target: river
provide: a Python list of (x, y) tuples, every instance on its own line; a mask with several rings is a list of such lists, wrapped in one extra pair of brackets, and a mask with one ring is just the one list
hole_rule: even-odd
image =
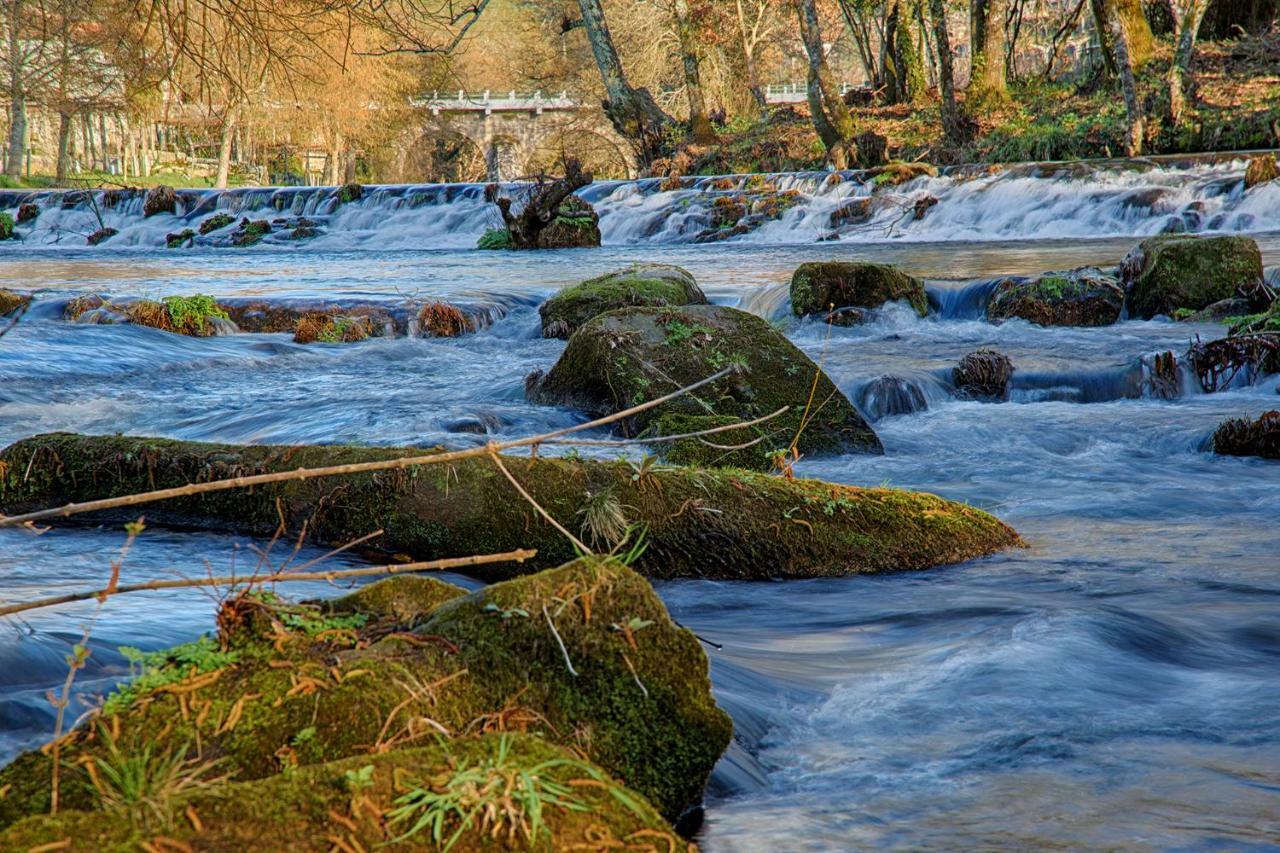
[[(801, 461), (798, 474), (837, 482), (928, 490), (990, 510), (1022, 533), (1029, 548), (927, 572), (777, 583), (663, 582), (657, 588), (675, 617), (707, 640), (716, 699), (735, 717), (736, 740), (714, 774), (699, 842), (712, 851), (847, 849), (853, 847), (1259, 849), (1280, 844), (1280, 464), (1209, 454), (1205, 442), (1221, 419), (1280, 407), (1276, 377), (1216, 394), (1156, 398), (1143, 391), (1143, 356), (1223, 334), (1222, 327), (1151, 320), (1083, 330), (986, 323), (981, 311), (991, 276), (1116, 263), (1140, 235), (1155, 233), (1197, 201), (1204, 226), (1256, 234), (1273, 282), (1280, 259), (1280, 185), (1267, 197), (1237, 193), (1239, 164), (1065, 177), (1004, 177), (975, 197), (978, 181), (928, 177), (902, 189), (943, 199), (925, 218), (898, 232), (845, 230), (838, 241), (816, 242), (833, 206), (820, 177), (789, 178), (812, 194), (796, 211), (737, 240), (692, 246), (681, 193), (616, 183), (589, 189), (602, 212), (603, 249), (517, 254), (468, 251), (488, 215), (470, 187), (438, 205), (395, 208), (391, 188), (334, 213), (315, 242), (165, 250), (162, 234), (182, 223), (118, 211), (119, 238), (91, 250), (64, 239), (85, 209), (48, 210), (38, 223), (45, 235), (0, 251), (0, 281), (45, 292), (0, 345), (0, 444), (50, 430), (151, 435), (224, 442), (452, 445), (516, 437), (581, 421), (579, 413), (525, 403), (522, 377), (554, 362), (565, 343), (540, 338), (536, 306), (557, 288), (637, 260), (678, 263), (691, 271), (712, 300), (774, 319), (871, 416), (887, 453)], [(186, 338), (140, 327), (63, 323), (56, 306), (84, 291), (129, 297), (183, 293), (388, 302), (437, 297), (486, 308), (495, 322), (477, 334), (454, 339), (374, 339), (357, 344), (296, 346), (286, 334)], [(171, 591), (27, 614), (0, 629), (0, 759), (48, 739), (54, 723), (46, 692), (63, 682), (66, 654), (92, 618), (91, 658), (76, 685), (89, 700), (127, 672), (119, 645), (160, 648), (212, 629), (213, 601), (202, 591)], [(803, 260), (857, 257), (890, 261), (926, 278), (934, 311), (925, 320), (893, 307), (865, 327), (833, 328), (788, 317), (786, 281)], [(7, 601), (99, 585), (125, 537), (119, 529), (64, 528), (38, 534), (0, 529), (0, 583)], [(206, 573), (256, 562), (265, 543), (226, 535), (148, 530), (123, 561), (128, 581)], [(979, 345), (1000, 348), (1016, 365), (1008, 403), (960, 402), (947, 389), (950, 366)], [(865, 392), (882, 375), (913, 385), (928, 408), (886, 415)], [(269, 204), (269, 190), (217, 199), (203, 211)], [(1138, 210), (1121, 199), (1155, 187), (1160, 200)]]

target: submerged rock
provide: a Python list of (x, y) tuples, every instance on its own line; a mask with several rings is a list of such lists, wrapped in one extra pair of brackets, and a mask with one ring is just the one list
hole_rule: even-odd
[(1193, 236), (1173, 235), (1149, 238), (1130, 251), (1120, 266), (1120, 282), (1127, 292), (1127, 304), (1131, 315), (1145, 319), (1161, 314), (1172, 316), (1180, 309), (1198, 311), (1218, 301), (1234, 297), (1241, 288), (1252, 289), (1264, 278), (1259, 247), (1252, 238), (1239, 236)]
[(600, 314), (578, 330), (551, 371), (533, 384), (529, 397), (536, 402), (575, 407), (597, 416), (618, 412), (704, 379), (729, 366), (736, 367), (729, 375), (700, 390), (624, 420), (621, 425), (627, 435), (640, 435), (669, 413), (691, 417), (726, 416), (742, 421), (768, 415), (787, 405), (787, 413), (751, 428), (761, 462), (777, 450), (788, 448), (796, 439), (800, 453), (881, 452), (881, 445), (873, 430), (820, 368), (768, 322), (752, 314), (724, 306), (692, 305), (679, 308), (627, 308)]
[[(218, 613), (219, 638), (145, 656), (143, 676), (107, 698), (99, 718), (74, 731), (62, 744), (62, 808), (92, 810), (102, 805), (101, 779), (84, 768), (132, 754), (217, 762), (215, 775), (246, 780), (289, 778), (302, 769), (357, 755), (364, 763), (375, 755), (435, 741), (447, 753), (474, 750), (476, 733), (517, 731), (575, 751), (641, 795), (670, 821), (699, 803), (707, 778), (731, 738), (731, 721), (712, 699), (706, 658), (695, 636), (675, 624), (647, 581), (615, 560), (586, 556), (563, 566), (468, 593), (443, 589), (372, 590), (333, 609), (290, 603), (269, 592), (243, 594), (225, 600)], [(24, 754), (0, 773), (9, 796), (0, 801), (0, 824), (48, 811), (50, 756), (37, 751)], [(562, 755), (559, 748), (547, 745), (540, 754)], [(299, 789), (302, 807), (314, 797)], [(337, 785), (343, 797), (360, 793)]]
[(176, 212), (177, 194), (173, 187), (166, 185), (158, 185), (148, 190), (144, 198), (143, 211), (144, 217), (150, 217), (162, 213), (174, 214)]
[(170, 249), (188, 247), (194, 240), (196, 233), (193, 229), (187, 228), (180, 232), (167, 234), (166, 237), (166, 247)]
[(960, 395), (974, 399), (988, 401), (1000, 401), (1006, 399), (1008, 383), (1014, 370), (1011, 360), (1005, 355), (994, 349), (983, 348), (965, 355), (953, 370), (953, 382)]
[(832, 262), (805, 262), (793, 272), (790, 287), (791, 309), (796, 316), (825, 315), (833, 308), (878, 308), (888, 301), (907, 300), (920, 316), (925, 316), (929, 308), (922, 281), (902, 272), (892, 265), (868, 262)]
[(1017, 317), (1042, 326), (1109, 326), (1119, 319), (1124, 303), (1124, 292), (1115, 279), (1089, 267), (1063, 273), (1052, 273), (1029, 279), (1005, 279), (997, 284), (987, 307), (987, 318), (995, 322)]
[(303, 344), (316, 343), (351, 343), (361, 341), (377, 335), (382, 327), (366, 315), (345, 315), (333, 313), (309, 313), (299, 316), (296, 322), (293, 339), (295, 343)]
[(707, 300), (690, 273), (679, 266), (663, 264), (637, 264), (562, 289), (539, 307), (544, 337), (567, 338), (590, 319), (609, 310), (635, 306), (659, 307), (707, 304)]
[(38, 205), (33, 203), (24, 203), (19, 206), (15, 223), (21, 225), (35, 220), (39, 217), (40, 209)]
[(238, 227), (231, 235), (231, 245), (239, 247), (251, 246), (260, 242), (266, 234), (270, 233), (272, 229), (270, 223), (266, 220), (257, 220), (251, 221), (247, 218), (242, 218)]
[[(989, 514), (932, 495), (880, 488), (862, 488), (734, 470), (701, 470), (676, 466), (502, 456), (505, 467), (559, 523), (600, 548), (614, 547), (637, 524), (646, 530), (646, 548), (632, 565), (650, 577), (700, 577), (730, 579), (833, 576), (927, 568), (992, 553), (1019, 544), (1016, 533)], [(148, 524), (180, 523), (271, 536), (283, 521), (290, 537), (304, 531), (315, 542), (345, 544), (379, 529), (385, 532), (368, 546), (422, 560), (532, 547), (539, 553), (516, 572), (557, 565), (575, 557), (574, 548), (561, 533), (530, 510), (488, 458), (480, 457), (421, 467), (259, 485), (253, 489), (179, 498), (147, 506)], [(8, 514), (78, 501), (184, 485), (195, 481), (422, 455), (423, 450), (410, 448), (234, 446), (130, 437), (50, 434), (21, 441), (0, 452), (0, 459), (9, 471), (27, 472), (23, 478), (0, 479), (0, 511)], [(490, 579), (509, 577), (513, 567), (476, 567), (475, 574)]]
[(1226, 420), (1219, 425), (1212, 438), (1212, 446), (1215, 453), (1222, 455), (1247, 456), (1257, 456), (1269, 459), (1280, 460), (1280, 411), (1271, 410), (1265, 413), (1255, 420), (1244, 418), (1235, 418)]
[(871, 381), (861, 392), (860, 409), (867, 413), (874, 422), (889, 416), (908, 414), (926, 410), (928, 406), (924, 394), (916, 383), (894, 376), (883, 376)]

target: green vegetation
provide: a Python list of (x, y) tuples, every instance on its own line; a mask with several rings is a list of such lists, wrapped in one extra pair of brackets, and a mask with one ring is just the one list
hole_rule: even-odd
[(797, 316), (815, 315), (824, 316), (831, 310), (848, 307), (877, 308), (888, 302), (902, 300), (908, 301), (920, 317), (928, 314), (928, 304), (922, 281), (899, 270), (892, 265), (868, 262), (832, 262), (808, 262), (799, 266), (793, 274), (790, 286), (790, 300), (793, 313)]
[(564, 288), (539, 307), (544, 336), (566, 338), (592, 318), (609, 310), (633, 306), (663, 307), (707, 303), (706, 297), (698, 287), (692, 275), (680, 267), (661, 264), (638, 264)]
[(987, 319), (996, 322), (1017, 317), (1042, 326), (1099, 326), (1110, 325), (1119, 319), (1124, 303), (1124, 292), (1114, 279), (1091, 269), (1082, 269), (1060, 274), (1047, 274), (1026, 280), (1007, 279), (998, 283), (987, 306)]
[(199, 227), (199, 232), (202, 236), (223, 228), (231, 224), (235, 221), (233, 216), (225, 213), (217, 213), (203, 221)]
[(214, 639), (203, 637), (196, 641), (161, 651), (147, 653), (131, 647), (122, 647), (120, 651), (130, 663), (130, 680), (108, 696), (103, 706), (103, 713), (109, 715), (125, 711), (141, 696), (153, 693), (167, 686), (185, 681), (195, 676), (211, 673), (235, 663), (238, 657), (236, 652), (222, 650)]
[(228, 314), (221, 308), (213, 297), (205, 294), (196, 294), (188, 297), (178, 296), (166, 296), (161, 301), (168, 313), (172, 331), (195, 336), (206, 336), (212, 333), (213, 329), (212, 319), (230, 320)]
[(487, 229), (477, 242), (477, 248), (484, 250), (510, 249), (513, 248), (512, 240), (509, 230), (505, 228)]
[(6, 212), (0, 212), (0, 240), (6, 240), (14, 237), (14, 231), (15, 223), (12, 215)]
[(1159, 314), (1171, 316), (1179, 308), (1201, 310), (1218, 301), (1232, 298), (1240, 287), (1251, 287), (1263, 279), (1261, 255), (1257, 244), (1252, 238), (1239, 236), (1212, 236), (1166, 235), (1147, 239), (1132, 251), (1121, 265), (1122, 283), (1128, 291), (1127, 301), (1130, 314), (1146, 319)]
[(195, 236), (195, 231), (189, 228), (179, 232), (166, 235), (166, 245), (168, 249), (181, 248), (188, 244)]

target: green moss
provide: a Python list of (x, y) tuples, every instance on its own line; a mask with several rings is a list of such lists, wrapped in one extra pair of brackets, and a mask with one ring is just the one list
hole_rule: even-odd
[(680, 267), (658, 264), (640, 264), (616, 271), (564, 288), (539, 307), (544, 336), (566, 338), (590, 319), (606, 311), (629, 306), (675, 306), (691, 304), (707, 304), (707, 300), (690, 273)]
[(477, 242), (477, 249), (488, 250), (509, 249), (513, 248), (511, 237), (509, 230), (505, 228), (498, 228), (496, 229), (489, 229), (484, 232)]
[[(154, 849), (182, 844), (201, 850), (271, 850), (330, 849), (338, 838), (347, 849), (414, 850), (439, 847), (456, 834), (453, 851), (489, 851), (514, 847), (539, 850), (657, 845), (662, 851), (683, 851), (687, 847), (643, 796), (621, 786), (599, 767), (532, 735), (509, 733), (445, 740), (305, 767), (259, 780), (220, 782), (164, 797), (155, 810), (64, 811), (28, 818), (0, 835), (0, 847), (21, 851), (57, 842), (59, 850), (111, 853), (137, 850), (154, 843)], [(422, 801), (421, 791), (476, 809), (470, 824), (455, 811), (441, 811), (441, 843), (432, 843), (433, 828), (425, 828), (399, 843), (393, 839), (412, 828), (412, 822), (389, 823), (378, 815), (395, 815), (397, 806)], [(562, 792), (560, 797), (540, 797), (541, 810), (523, 793), (530, 790)], [(530, 842), (533, 825), (543, 828)]]
[(790, 287), (790, 297), (793, 313), (797, 316), (824, 315), (833, 308), (855, 307), (876, 308), (888, 302), (906, 299), (919, 315), (924, 317), (928, 311), (927, 298), (921, 281), (902, 272), (892, 265), (867, 262), (807, 262), (797, 268), (793, 274)]
[(463, 588), (431, 578), (417, 575), (406, 575), (398, 577), (387, 578), (364, 586), (351, 594), (320, 604), (332, 612), (359, 612), (379, 618), (387, 618), (400, 621), (408, 621), (428, 612), (444, 602), (466, 594)]
[(340, 203), (344, 204), (359, 200), (363, 197), (364, 187), (357, 183), (351, 183), (341, 187), (338, 192), (338, 199)]
[(189, 228), (179, 232), (166, 235), (166, 245), (168, 249), (180, 248), (184, 246), (195, 237), (195, 230)]
[(217, 213), (201, 222), (199, 229), (199, 234), (203, 236), (226, 227), (234, 222), (234, 217), (226, 213)]
[(168, 312), (173, 331), (183, 334), (198, 336), (206, 336), (213, 333), (214, 328), (213, 319), (230, 320), (227, 312), (221, 308), (213, 297), (205, 294), (196, 294), (189, 297), (175, 296), (164, 297), (161, 301)]
[(1267, 311), (1234, 318), (1227, 318), (1223, 321), (1229, 324), (1229, 334), (1233, 336), (1237, 335), (1271, 333), (1280, 333), (1280, 301), (1270, 307)]
[[(713, 577), (727, 579), (834, 576), (926, 568), (985, 555), (1018, 543), (1015, 533), (989, 514), (930, 495), (781, 478), (731, 469), (705, 470), (663, 466), (640, 477), (630, 463), (504, 457), (505, 466), (561, 525), (578, 529), (588, 496), (612, 490), (625, 509), (627, 522), (645, 527), (647, 548), (634, 567), (650, 577)], [(172, 500), (148, 506), (149, 524), (172, 522), (270, 537), (283, 519), (289, 537), (305, 529), (314, 542), (343, 544), (381, 528), (384, 533), (369, 545), (421, 561), (533, 547), (539, 554), (525, 563), (475, 567), (475, 575), (497, 580), (574, 559), (574, 549), (555, 528), (538, 520), (488, 459), (478, 458), (418, 468), (288, 482)], [(20, 441), (0, 453), (0, 511), (7, 513), (228, 477), (421, 455), (421, 448), (235, 446), (117, 436), (50, 434)], [(809, 511), (806, 498), (816, 494), (840, 497), (854, 509), (829, 516)]]
[(1148, 319), (1158, 314), (1171, 315), (1180, 307), (1198, 311), (1216, 302), (1233, 297), (1240, 287), (1252, 285), (1264, 277), (1259, 247), (1252, 238), (1237, 236), (1206, 236), (1168, 235), (1146, 239), (1132, 251), (1122, 264), (1122, 282), (1128, 290), (1128, 309), (1133, 316)]
[[(707, 777), (730, 737), (730, 720), (712, 701), (706, 661), (696, 638), (672, 623), (647, 581), (617, 563), (592, 558), (453, 599), (397, 627), (382, 620), (358, 621), (355, 613), (334, 614), (260, 595), (231, 598), (219, 610), (220, 642), (235, 651), (229, 663), (214, 647), (185, 648), (148, 656), (164, 663), (136, 680), (96, 724), (77, 729), (62, 745), (64, 808), (91, 809), (98, 800), (97, 786), (85, 767), (119, 753), (218, 758), (220, 771), (246, 781), (354, 755), (376, 754), (433, 737), (517, 729), (575, 748), (649, 798), (672, 820), (699, 800)], [(48, 799), (49, 756), (34, 751), (0, 772), (10, 796), (0, 801), (0, 824), (43, 811)], [(200, 674), (191, 660), (227, 664)], [(495, 609), (528, 614), (506, 620)]]
[(12, 215), (6, 212), (0, 212), (0, 240), (5, 240), (13, 238), (15, 225)]
[[(774, 468), (774, 452), (787, 444), (789, 436), (779, 434), (772, 436), (772, 443), (750, 428), (738, 428), (700, 437), (679, 439), (673, 442), (660, 442), (656, 444), (665, 459), (674, 464), (701, 467), (724, 467), (757, 470), (769, 470)], [(704, 416), (668, 413), (656, 419), (645, 433), (645, 437), (677, 436), (740, 423), (737, 417), (709, 415)]]

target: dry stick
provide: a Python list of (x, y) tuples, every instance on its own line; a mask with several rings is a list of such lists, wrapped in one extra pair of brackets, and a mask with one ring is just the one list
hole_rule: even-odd
[(332, 580), (379, 575), (450, 569), (504, 562), (523, 562), (536, 556), (537, 550), (520, 549), (506, 552), (410, 563), (323, 572), (292, 572), (253, 577), (231, 576), (158, 580), (106, 589), (78, 592), (0, 607), (0, 617), (36, 609), (95, 598), (153, 590), (246, 584), (255, 585), (287, 582)]
[[(770, 414), (752, 420), (680, 434), (657, 436), (646, 438), (607, 440), (568, 439), (550, 440), (542, 443), (551, 445), (568, 444), (579, 446), (622, 446), (668, 442), (691, 438), (697, 438), (708, 435), (745, 428), (759, 424), (780, 416), (790, 409), (789, 405), (781, 408)], [(758, 441), (763, 440), (763, 436)]]
[(278, 482), (430, 465), (489, 455), (496, 455), (499, 451), (542, 444), (565, 435), (609, 424), (670, 401), (728, 375), (734, 368), (728, 367), (698, 382), (653, 400), (595, 420), (543, 434), (505, 442), (492, 442), (480, 447), (421, 456), (367, 462), (237, 477), (99, 500), (76, 503), (14, 516), (0, 516), (0, 527), (14, 526), (45, 519), (138, 505), (162, 500)]

